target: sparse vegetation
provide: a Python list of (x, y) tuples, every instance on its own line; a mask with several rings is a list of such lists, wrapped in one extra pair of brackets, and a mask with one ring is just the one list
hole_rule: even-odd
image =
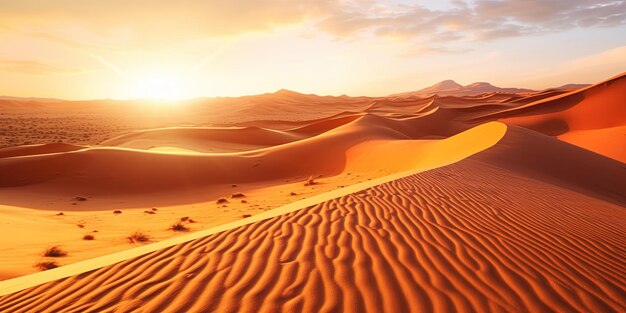
[(144, 213), (149, 214), (156, 214), (156, 212), (155, 211), (147, 210), (145, 211), (144, 212)]
[(244, 204), (249, 202), (246, 200), (241, 200), (241, 203), (245, 203)]
[(248, 218), (252, 216), (251, 214), (243, 214), (242, 217), (244, 218)]
[(79, 201), (87, 201), (87, 198), (86, 197), (78, 196), (76, 197), (72, 200)]
[(230, 202), (225, 198), (223, 197), (216, 200), (217, 205), (218, 204), (224, 204)]
[(298, 194), (294, 192), (292, 192), (291, 191), (290, 196), (295, 196)]
[(67, 256), (68, 253), (60, 248), (59, 246), (51, 246), (53, 247), (49, 247), (44, 250), (43, 256), (48, 257), (62, 257)]
[(120, 214), (123, 212), (120, 210), (115, 210), (114, 209), (113, 214)]
[(188, 231), (189, 229), (190, 228), (181, 223), (183, 222), (176, 222), (170, 226), (170, 230), (177, 231)]
[(55, 215), (59, 216), (63, 216), (65, 214), (62, 212), (60, 212)]
[(49, 270), (52, 269), (56, 268), (60, 266), (61, 265), (54, 261), (40, 261), (36, 263), (35, 262), (34, 267), (37, 269), (41, 271)]
[(181, 222), (194, 223), (195, 223), (195, 220), (191, 219), (193, 218), (187, 217), (181, 217), (180, 220)]
[(157, 210), (157, 208), (153, 208), (150, 210), (156, 212)]
[(82, 223), (78, 223), (76, 226), (80, 228), (84, 228), (86, 226)]
[(95, 240), (95, 236), (91, 234), (87, 234), (83, 236), (83, 240)]
[(246, 195), (242, 193), (235, 193), (231, 195), (231, 199), (232, 197), (233, 199), (246, 197)]
[(133, 233), (129, 236), (127, 238), (131, 243), (140, 242), (146, 242), (150, 240), (150, 237), (147, 235), (141, 232), (138, 231)]

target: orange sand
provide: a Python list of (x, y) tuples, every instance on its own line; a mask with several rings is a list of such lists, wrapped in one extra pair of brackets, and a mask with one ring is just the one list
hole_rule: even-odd
[[(577, 90), (515, 91), (420, 96), (412, 93), (387, 97), (323, 97), (282, 90), (276, 93), (236, 98), (199, 99), (168, 106), (139, 102), (91, 101), (76, 102), (1, 100), (1, 123), (15, 125), (0, 140), (0, 206), (0, 280), (0, 312), (137, 310), (152, 311), (460, 311), (626, 311), (625, 219), (626, 152), (624, 148), (626, 74), (598, 84)], [(184, 215), (195, 220), (186, 236), (167, 229)], [(56, 261), (63, 267), (21, 277), (36, 271), (32, 266), (38, 260)], [(64, 258), (41, 257), (43, 249), (58, 244), (70, 253)], [(125, 237), (138, 230), (151, 236), (151, 244), (130, 244)], [(81, 240), (87, 232), (95, 235), (95, 241)], [(229, 195), (244, 192), (245, 198), (230, 199)], [(229, 197), (227, 204), (216, 204), (219, 197)], [(317, 184), (304, 186), (311, 177)]]

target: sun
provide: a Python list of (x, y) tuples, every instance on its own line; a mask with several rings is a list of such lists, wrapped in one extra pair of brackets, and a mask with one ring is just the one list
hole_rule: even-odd
[(183, 76), (175, 73), (160, 72), (138, 75), (131, 80), (133, 98), (149, 99), (154, 100), (180, 100), (189, 97), (188, 92), (189, 85)]

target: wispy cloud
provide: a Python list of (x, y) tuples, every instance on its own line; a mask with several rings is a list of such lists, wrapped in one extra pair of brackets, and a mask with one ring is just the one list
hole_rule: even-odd
[(561, 31), (573, 28), (610, 27), (626, 23), (626, 1), (604, 0), (499, 0), (451, 1), (452, 5), (444, 9), (431, 9), (419, 3), (387, 0), (304, 0), (300, 1), (270, 0), (247, 1), (243, 0), (222, 1), (184, 0), (174, 2), (166, 0), (106, 1), (87, 0), (83, 1), (62, 0), (52, 1), (18, 0), (3, 1), (3, 8), (0, 17), (8, 25), (22, 23), (30, 28), (39, 27), (41, 31), (52, 25), (50, 32), (61, 32), (67, 36), (73, 34), (68, 29), (88, 30), (100, 37), (106, 37), (111, 44), (119, 43), (126, 48), (135, 44), (145, 47), (162, 47), (176, 42), (201, 38), (237, 35), (248, 32), (269, 31), (277, 27), (315, 21), (317, 30), (342, 38), (348, 38), (365, 34), (383, 37), (399, 37), (414, 40), (443, 42), (468, 41), (481, 41)]
[(498, 39), (563, 31), (575, 28), (608, 27), (626, 24), (626, 1), (554, 0), (549, 1), (531, 0), (478, 0), (471, 3), (463, 1), (454, 1), (452, 7), (446, 10), (432, 10), (420, 4), (389, 4), (384, 1), (354, 1), (338, 7), (318, 24), (319, 29), (339, 37), (348, 37), (365, 34), (377, 36), (395, 35), (403, 37), (408, 40), (418, 40), (424, 43), (433, 42), (450, 42), (485, 41)]

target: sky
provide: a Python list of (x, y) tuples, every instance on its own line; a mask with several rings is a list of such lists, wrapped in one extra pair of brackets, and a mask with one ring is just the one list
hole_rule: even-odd
[(596, 0), (485, 0), (419, 1), (397, 0), (134, 0), (47, 0), (0, 0), (0, 95), (73, 99), (188, 98), (206, 96), (235, 96), (273, 92), (281, 88), (323, 95), (357, 95), (378, 96), (420, 89), (446, 79), (453, 79), (464, 85), (479, 81), (488, 81), (497, 86), (541, 89), (571, 83), (592, 83), (601, 81), (626, 71), (626, 1)]

